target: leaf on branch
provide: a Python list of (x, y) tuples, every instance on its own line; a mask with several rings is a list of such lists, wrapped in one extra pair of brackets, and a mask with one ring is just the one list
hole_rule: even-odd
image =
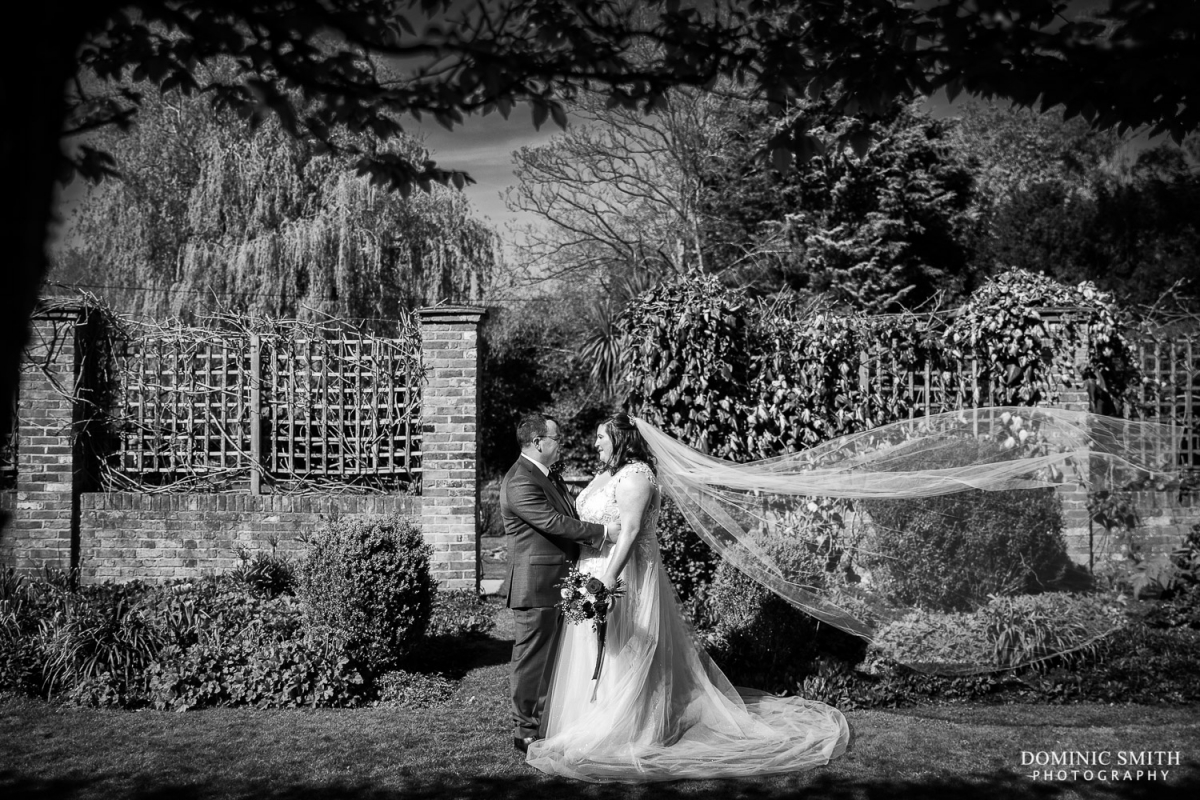
[(848, 134), (846, 138), (847, 143), (856, 156), (861, 159), (867, 155), (874, 140), (872, 132), (868, 129), (859, 129)]
[(963, 81), (957, 78), (950, 81), (946, 84), (946, 92), (948, 101), (952, 103), (961, 93), (963, 89)]
[(258, 107), (255, 111), (253, 118), (254, 124), (258, 124), (264, 116), (263, 112), (264, 108), (274, 112), (286, 132), (292, 136), (298, 136), (298, 122), (295, 111), (289, 99), (280, 92), (277, 86), (270, 82), (259, 78), (249, 77), (243, 83), (258, 103)]
[(790, 169), (793, 159), (793, 153), (787, 146), (779, 146), (772, 149), (771, 154), (772, 164), (775, 170), (781, 173), (785, 173)]
[(797, 159), (801, 164), (806, 163), (816, 157), (824, 154), (825, 149), (823, 144), (819, 138), (811, 134), (805, 134), (799, 137), (795, 150), (795, 154)]
[(567, 127), (567, 115), (561, 104), (555, 102), (550, 105), (550, 113), (555, 124), (561, 129), (565, 130)]

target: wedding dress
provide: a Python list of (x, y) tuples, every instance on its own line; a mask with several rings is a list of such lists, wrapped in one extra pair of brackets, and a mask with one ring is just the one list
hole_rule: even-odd
[[(636, 462), (623, 467), (603, 486), (596, 479), (578, 496), (577, 507), (583, 520), (602, 523), (620, 520), (616, 497), (621, 481), (644, 474), (654, 485), (653, 497), (644, 512), (640, 530), (622, 575), (627, 590), (610, 611), (603, 669), (598, 681), (591, 680), (596, 661), (597, 637), (590, 625), (567, 625), (562, 636), (542, 725), (545, 738), (530, 745), (526, 762), (544, 772), (586, 781), (634, 783), (692, 778), (724, 778), (796, 771), (825, 764), (845, 751), (849, 731), (844, 717), (838, 710), (822, 703), (737, 690), (694, 640), (662, 564), (656, 534), (661, 492), (648, 465)], [(607, 543), (601, 551), (585, 549), (577, 567), (595, 577), (603, 574), (614, 545)]]

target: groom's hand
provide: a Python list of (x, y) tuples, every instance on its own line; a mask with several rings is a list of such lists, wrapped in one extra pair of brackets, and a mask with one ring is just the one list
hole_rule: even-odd
[(620, 533), (620, 523), (605, 523), (604, 528), (605, 536), (605, 540), (609, 542), (616, 543)]

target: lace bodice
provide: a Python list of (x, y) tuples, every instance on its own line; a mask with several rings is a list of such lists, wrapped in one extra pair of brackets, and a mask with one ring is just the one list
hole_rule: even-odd
[[(608, 482), (600, 485), (599, 475), (581, 492), (575, 503), (581, 520), (603, 524), (620, 521), (620, 513), (617, 498), (622, 482), (635, 475), (646, 476), (653, 488), (653, 494), (643, 513), (640, 529), (634, 547), (648, 557), (656, 548), (656, 528), (660, 505), (660, 489), (656, 477), (648, 465), (642, 462), (631, 462), (617, 471)], [(600, 565), (595, 562), (605, 562), (613, 547), (612, 542), (606, 542), (601, 550), (597, 551), (586, 548), (581, 552), (580, 569), (588, 573)]]

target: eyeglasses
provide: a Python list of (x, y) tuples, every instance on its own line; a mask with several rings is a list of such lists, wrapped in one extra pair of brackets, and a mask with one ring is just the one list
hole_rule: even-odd
[(549, 439), (558, 442), (560, 436), (556, 435), (552, 436), (548, 435), (544, 435), (537, 438), (542, 439)]

